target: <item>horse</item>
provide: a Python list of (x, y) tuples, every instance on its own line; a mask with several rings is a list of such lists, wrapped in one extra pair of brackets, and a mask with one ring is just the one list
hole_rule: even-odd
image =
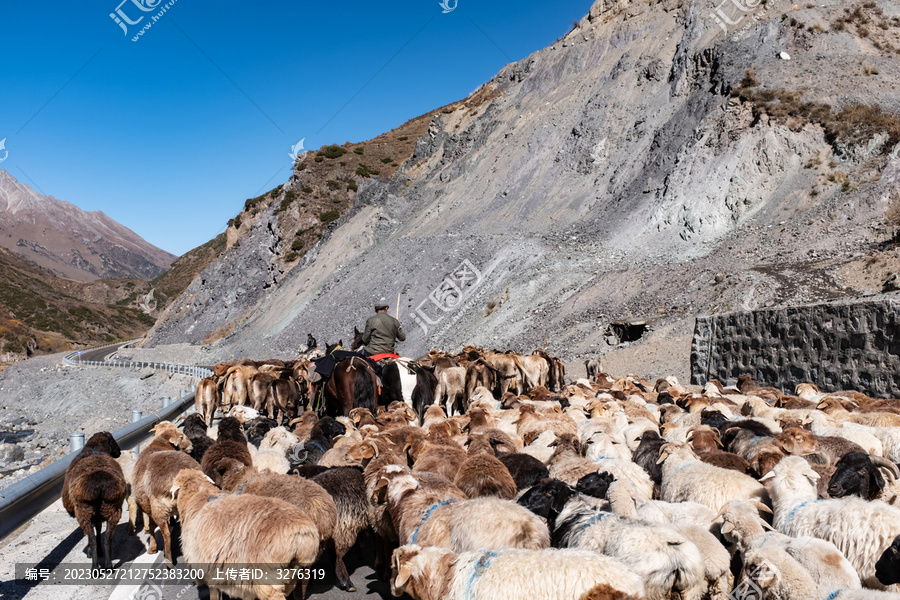
[(330, 416), (349, 416), (350, 411), (354, 408), (368, 408), (374, 415), (378, 400), (378, 378), (373, 369), (365, 359), (354, 356), (337, 363), (331, 376), (326, 383), (324, 389), (325, 413)]
[[(358, 356), (350, 356), (342, 360), (337, 360), (331, 375), (323, 385), (322, 381), (310, 385), (311, 405), (316, 411), (333, 417), (348, 416), (352, 408), (368, 408), (374, 415), (378, 400), (379, 388), (378, 377), (368, 361)], [(332, 356), (343, 344), (342, 340), (335, 344), (326, 344), (326, 356)], [(315, 406), (320, 395), (322, 400), (322, 406)]]

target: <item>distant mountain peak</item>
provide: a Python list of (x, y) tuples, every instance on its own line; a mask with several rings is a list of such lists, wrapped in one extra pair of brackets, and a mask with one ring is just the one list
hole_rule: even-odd
[(0, 169), (0, 246), (58, 276), (85, 281), (101, 278), (128, 278), (151, 279), (165, 272), (176, 257), (146, 241), (134, 232), (99, 211), (84, 211), (72, 204), (37, 192), (18, 180), (5, 170)]

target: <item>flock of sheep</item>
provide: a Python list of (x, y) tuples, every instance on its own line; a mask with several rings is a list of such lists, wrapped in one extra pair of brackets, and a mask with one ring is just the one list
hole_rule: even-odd
[[(145, 523), (149, 554), (157, 551), (155, 528), (160, 529), (166, 560), (185, 564), (308, 566), (333, 553), (336, 585), (355, 590), (343, 559), (361, 535), (373, 534), (374, 544), (365, 544), (379, 576), (390, 581), (392, 594), (422, 600), (554, 599), (587, 600), (839, 600), (900, 598), (900, 400), (877, 400), (855, 392), (821, 393), (813, 384), (799, 384), (793, 397), (742, 376), (736, 386), (683, 386), (672, 378), (649, 381), (600, 373), (567, 385), (560, 380), (519, 394), (479, 385), (465, 395), (461, 414), (450, 416), (436, 403), (419, 415), (404, 401), (334, 419), (307, 411), (281, 424), (239, 404), (215, 424), (194, 412), (179, 425), (163, 421), (136, 460), (120, 450), (109, 433), (96, 433), (68, 468), (62, 501), (87, 535), (95, 567), (112, 564), (110, 535), (127, 500), (132, 535)], [(281, 599), (290, 594), (305, 597), (309, 580), (298, 577), (282, 581), (205, 581), (215, 597)], [(439, 380), (444, 368), (465, 367), (465, 356), (439, 357), (434, 352), (426, 362)], [(107, 522), (107, 536), (101, 544), (101, 522)]]

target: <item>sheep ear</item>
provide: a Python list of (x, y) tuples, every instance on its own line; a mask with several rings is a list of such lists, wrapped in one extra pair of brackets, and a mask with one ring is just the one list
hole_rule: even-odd
[(759, 480), (760, 482), (775, 478), (774, 468), (773, 470), (771, 470), (760, 478)]
[(735, 529), (733, 524), (731, 522), (725, 521), (722, 526), (720, 530), (722, 534), (726, 534), (729, 533)]
[(173, 502), (177, 500), (178, 493), (180, 488), (176, 486), (173, 486), (170, 491), (171, 491), (171, 495), (172, 499)]
[(399, 566), (398, 573), (395, 579), (394, 584), (395, 588), (402, 588), (407, 583), (411, 576), (411, 568), (409, 564), (405, 563)]

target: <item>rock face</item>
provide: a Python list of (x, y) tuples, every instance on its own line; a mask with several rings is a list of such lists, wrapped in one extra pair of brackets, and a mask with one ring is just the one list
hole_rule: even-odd
[[(885, 136), (865, 147), (844, 147), (811, 118), (770, 115), (732, 93), (744, 81), (760, 90), (802, 92), (803, 101), (848, 105), (880, 103), (883, 110), (897, 112), (899, 101), (886, 82), (900, 78), (900, 66), (849, 27), (827, 31), (820, 26), (843, 17), (842, 5), (809, 6), (782, 20), (780, 8), (742, 18), (743, 29), (723, 32), (704, 4), (668, 0), (652, 3), (597, 1), (583, 20), (557, 43), (507, 67), (466, 101), (434, 119), (404, 166), (389, 180), (366, 179), (353, 205), (296, 267), (286, 273), (278, 266), (288, 244), (276, 235), (277, 201), (253, 224), (248, 233), (193, 282), (151, 332), (150, 344), (185, 342), (213, 344), (214, 358), (291, 355), (311, 330), (322, 341), (350, 340), (354, 324), (361, 327), (377, 297), (400, 298), (400, 317), (409, 335), (400, 352), (415, 356), (432, 347), (457, 348), (464, 343), (529, 350), (542, 345), (566, 357), (607, 347), (602, 335), (609, 321), (648, 318), (687, 322), (696, 314), (858, 295), (841, 273), (870, 251), (900, 165), (885, 159)], [(879, 78), (855, 72), (864, 58), (878, 64)], [(298, 173), (283, 188), (293, 189)]]
[(84, 281), (119, 278), (151, 279), (165, 272), (176, 257), (148, 243), (135, 233), (98, 211), (86, 212), (69, 203), (39, 194), (26, 185), (19, 182), (4, 170), (0, 169), (0, 246), (58, 276)]
[(792, 395), (794, 383), (815, 382), (825, 393), (849, 388), (876, 397), (897, 397), (900, 393), (900, 324), (898, 320), (899, 300), (891, 295), (862, 301), (827, 303), (806, 306), (733, 313), (697, 318), (691, 354), (692, 383), (703, 385), (713, 377), (724, 381), (748, 372), (756, 381), (785, 382), (784, 391)]

